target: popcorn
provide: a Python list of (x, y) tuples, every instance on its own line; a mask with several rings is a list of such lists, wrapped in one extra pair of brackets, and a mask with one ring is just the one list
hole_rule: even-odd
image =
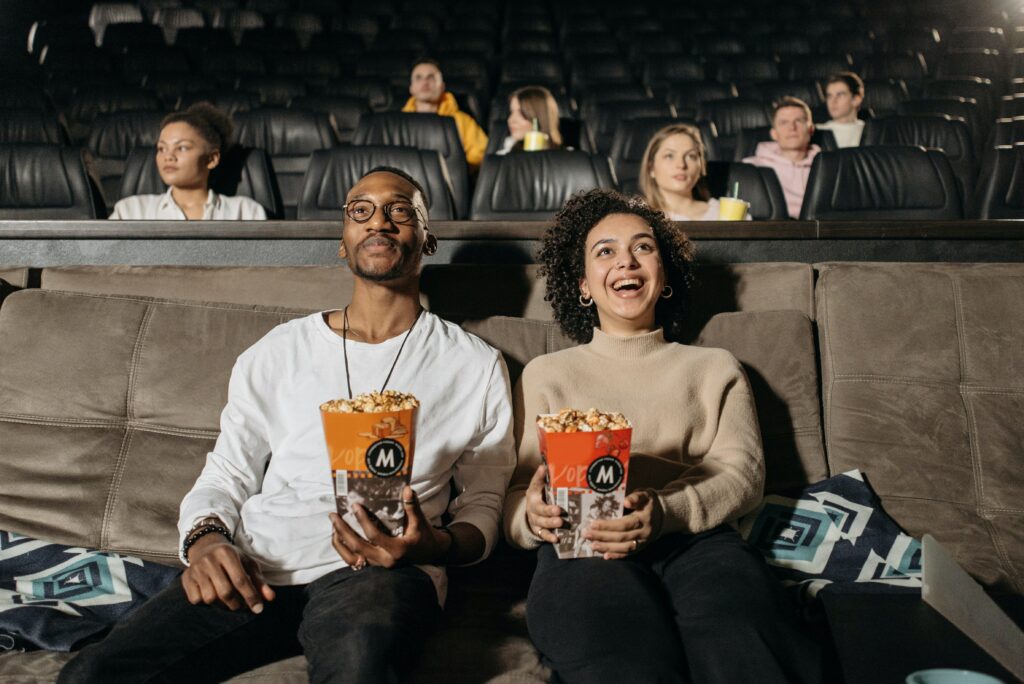
[(382, 392), (371, 392), (358, 395), (351, 399), (336, 399), (324, 403), (319, 407), (322, 411), (332, 413), (372, 413), (391, 412), (411, 409), (419, 407), (419, 401), (414, 395), (393, 390), (386, 390)]
[(594, 408), (583, 411), (575, 409), (566, 408), (555, 414), (537, 416), (537, 425), (546, 432), (553, 433), (593, 432), (631, 428), (631, 424), (623, 414), (615, 412), (611, 413), (600, 411)]

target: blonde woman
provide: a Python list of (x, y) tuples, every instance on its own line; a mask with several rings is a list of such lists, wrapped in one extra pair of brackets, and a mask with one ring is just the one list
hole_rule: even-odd
[[(719, 219), (719, 201), (711, 197), (707, 182), (707, 162), (704, 144), (699, 130), (692, 125), (680, 123), (669, 125), (659, 130), (649, 142), (642, 159), (639, 180), (640, 191), (651, 207), (661, 210), (673, 221), (687, 221), (694, 220), (707, 221)], [(748, 212), (743, 219), (751, 220)]]
[(559, 128), (559, 119), (557, 103), (550, 91), (541, 86), (527, 86), (514, 91), (509, 97), (509, 114), (507, 120), (509, 134), (496, 154), (502, 155), (523, 149), (523, 141), (527, 133), (533, 130), (533, 120), (537, 120), (539, 130), (548, 135), (550, 148), (557, 149), (563, 147), (563, 140)]

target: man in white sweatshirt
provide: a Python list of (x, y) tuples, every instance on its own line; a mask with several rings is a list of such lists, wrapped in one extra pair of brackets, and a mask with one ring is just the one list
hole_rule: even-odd
[[(446, 590), (445, 564), (470, 564), (487, 556), (496, 542), (502, 502), (515, 463), (509, 383), (502, 355), (478, 339), (419, 307), (421, 256), (435, 252), (437, 241), (428, 229), (425, 194), (418, 182), (397, 169), (378, 168), (365, 175), (348, 193), (340, 252), (355, 276), (352, 302), (343, 310), (326, 311), (281, 324), (239, 357), (233, 370), (219, 437), (198, 480), (181, 504), (179, 528), (186, 571), (178, 582), (146, 603), (104, 640), (83, 650), (62, 672), (60, 681), (220, 681), (261, 665), (298, 654), (306, 655), (311, 681), (357, 682), (405, 680), (421, 642), (441, 611)], [(358, 532), (337, 515), (318, 407), (325, 401), (386, 388), (412, 393), (419, 401), (411, 485), (401, 493), (406, 522), (400, 537), (382, 532), (370, 511), (354, 504)]]
[(831, 119), (827, 122), (817, 125), (820, 129), (831, 130), (840, 148), (859, 146), (865, 123), (858, 116), (864, 97), (864, 83), (858, 75), (852, 72), (847, 71), (835, 74), (829, 78), (826, 87), (826, 103)]

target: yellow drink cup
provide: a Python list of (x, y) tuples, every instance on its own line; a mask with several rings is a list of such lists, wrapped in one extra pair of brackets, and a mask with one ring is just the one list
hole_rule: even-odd
[(719, 220), (728, 221), (737, 221), (744, 220), (750, 205), (745, 201), (740, 199), (727, 197), (723, 197), (719, 199)]
[(523, 141), (523, 149), (526, 151), (539, 151), (549, 149), (550, 145), (549, 135), (541, 131), (528, 131), (525, 135)]

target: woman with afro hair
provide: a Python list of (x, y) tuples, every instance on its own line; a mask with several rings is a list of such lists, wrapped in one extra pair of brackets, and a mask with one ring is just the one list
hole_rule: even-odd
[(229, 117), (208, 102), (199, 102), (182, 111), (171, 113), (162, 120), (154, 160), (161, 179), (168, 189), (165, 193), (129, 196), (117, 202), (110, 218), (116, 220), (265, 220), (266, 216), (263, 206), (250, 197), (221, 195), (210, 188), (210, 178), (231, 144), (232, 125)]
[[(760, 434), (750, 385), (738, 361), (726, 350), (680, 345), (694, 250), (687, 237), (641, 198), (595, 189), (568, 200), (545, 235), (539, 258), (554, 316), (562, 331), (581, 345), (534, 359), (525, 369), (514, 393), (515, 431), (519, 460), (504, 511), (504, 533), (515, 547), (540, 550), (526, 608), (530, 636), (560, 682), (815, 682), (821, 679), (817, 646), (799, 632), (793, 607), (758, 552), (749, 547), (728, 523), (754, 508), (763, 496), (764, 464)], [(534, 424), (537, 415), (590, 407), (624, 413), (634, 426), (624, 516), (609, 520), (593, 520), (584, 535), (596, 557), (559, 561), (553, 546), (565, 512), (544, 498), (545, 477)]]

